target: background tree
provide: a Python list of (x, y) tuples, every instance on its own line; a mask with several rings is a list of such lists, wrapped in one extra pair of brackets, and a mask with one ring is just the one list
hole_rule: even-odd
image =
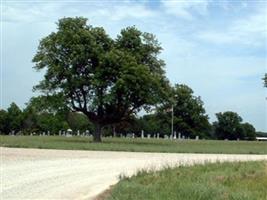
[(38, 131), (38, 123), (37, 125), (38, 118), (38, 114), (34, 108), (35, 107), (29, 106), (28, 106), (23, 110), (22, 117), (23, 115), (22, 128), (24, 133), (27, 134), (31, 134), (29, 133), (34, 132)]
[(8, 128), (10, 131), (14, 131), (17, 132), (21, 130), (22, 124), (22, 118), (23, 120), (22, 112), (18, 106), (13, 102), (7, 110), (7, 118), (8, 122), (7, 124)]
[(0, 110), (0, 134), (7, 134), (9, 132), (8, 127), (8, 113), (4, 110)]
[(27, 127), (30, 128), (32, 132), (33, 131), (50, 131), (50, 133), (57, 134), (59, 130), (65, 130), (69, 128), (69, 126), (67, 122), (67, 117), (69, 112), (69, 108), (64, 104), (63, 98), (61, 95), (47, 96), (49, 95), (45, 96), (40, 96), (31, 98), (25, 110), (24, 111), (25, 115), (24, 122), (24, 126), (25, 128), (25, 124), (31, 124), (31, 127)]
[(64, 97), (66, 104), (74, 110), (84, 113), (90, 121), (94, 123), (96, 128), (94, 135), (94, 142), (101, 142), (101, 129), (105, 126), (116, 123), (139, 111), (143, 108), (148, 109), (152, 106), (160, 102), (164, 97), (168, 83), (163, 71), (164, 62), (157, 57), (162, 48), (153, 34), (143, 33), (134, 27), (129, 27), (122, 30), (120, 35), (114, 40), (109, 37), (103, 28), (95, 27), (86, 24), (87, 19), (79, 17), (80, 18), (64, 18), (59, 20), (58, 25), (58, 30), (41, 40), (37, 53), (33, 59), (36, 70), (46, 69), (44, 79), (35, 89), (51, 95), (60, 95)]
[(168, 106), (167, 104), (159, 109), (157, 114), (160, 124), (168, 124), (168, 127), (171, 127), (171, 111), (169, 110), (173, 105), (174, 113), (174, 131), (179, 132), (183, 135), (189, 137), (194, 137), (197, 135), (201, 137), (209, 137), (210, 129), (211, 127), (208, 121), (208, 116), (205, 112), (204, 105), (200, 97), (194, 96), (192, 89), (186, 85), (182, 84), (176, 84), (173, 89), (173, 91), (170, 97), (170, 103)]
[(75, 112), (69, 112), (67, 119), (68, 124), (70, 128), (74, 131), (83, 131), (90, 130), (88, 131), (92, 132), (94, 131), (94, 127), (93, 125), (83, 113)]
[(217, 120), (218, 121), (214, 123), (215, 133), (216, 137), (219, 139), (227, 139), (231, 140), (242, 139), (245, 137), (244, 130), (241, 125), (242, 119), (237, 113), (229, 111), (222, 113), (218, 113), (216, 114)]
[(249, 123), (245, 123), (243, 124), (242, 125), (243, 130), (245, 138), (245, 139), (250, 140), (255, 140), (256, 138), (256, 131), (253, 125)]

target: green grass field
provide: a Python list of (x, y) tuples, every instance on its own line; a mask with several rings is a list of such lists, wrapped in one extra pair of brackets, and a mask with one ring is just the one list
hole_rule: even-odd
[(148, 172), (142, 171), (130, 178), (124, 178), (109, 191), (107, 191), (104, 195), (106, 200), (138, 200), (142, 199), (151, 200), (227, 200), (267, 200), (267, 162), (241, 162), (239, 163), (219, 163), (193, 166), (189, 167), (180, 167), (172, 169), (168, 169), (156, 172)]
[(144, 139), (114, 138), (103, 138), (103, 143), (93, 143), (91, 138), (77, 137), (65, 138), (67, 137), (49, 136), (40, 137), (38, 136), (0, 136), (0, 146), (11, 147), (31, 148), (54, 149), (79, 150), (92, 150), (115, 151), (147, 152), (159, 152), (182, 153), (215, 153), (238, 154), (267, 154), (267, 142), (247, 141), (226, 141), (204, 140), (179, 140), (173, 141), (161, 139)]

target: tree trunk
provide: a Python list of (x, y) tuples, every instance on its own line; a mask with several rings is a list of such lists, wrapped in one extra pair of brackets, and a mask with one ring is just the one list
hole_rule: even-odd
[(101, 138), (101, 134), (102, 126), (100, 124), (96, 124), (96, 128), (93, 136), (93, 142), (100, 142), (98, 143), (102, 142)]

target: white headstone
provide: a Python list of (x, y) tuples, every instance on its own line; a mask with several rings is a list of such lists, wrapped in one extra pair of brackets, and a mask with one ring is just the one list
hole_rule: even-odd
[(199, 140), (199, 136), (195, 136), (197, 137), (194, 139)]
[(177, 139), (177, 135), (175, 130), (174, 133), (174, 139)]
[(151, 135), (149, 133), (148, 135), (147, 133), (147, 137), (149, 140)]
[(157, 139), (159, 139), (159, 133), (157, 133)]
[(178, 135), (178, 139), (181, 139), (181, 133), (179, 131)]

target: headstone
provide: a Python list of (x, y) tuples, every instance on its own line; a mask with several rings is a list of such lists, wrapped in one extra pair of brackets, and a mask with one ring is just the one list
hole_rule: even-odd
[(141, 134), (141, 138), (144, 138), (144, 131), (142, 129)]
[(61, 136), (61, 130), (59, 130), (58, 135)]
[(159, 133), (157, 133), (157, 139), (159, 139)]
[(179, 131), (178, 135), (178, 139), (181, 139), (181, 133)]
[(123, 136), (122, 132), (120, 135), (120, 138), (124, 137)]
[(173, 135), (171, 134), (169, 138), (170, 138), (171, 141), (173, 139)]
[(195, 139), (195, 140), (199, 140), (199, 136), (197, 135)]
[(153, 134), (153, 138), (156, 138), (156, 134)]
[(50, 136), (50, 131), (49, 132), (48, 130), (47, 135)]
[(34, 135), (32, 134), (34, 133), (30, 133), (30, 136)]
[(77, 136), (80, 136), (80, 130), (77, 131)]
[(174, 133), (174, 139), (177, 139), (177, 135), (175, 130)]
[(182, 139), (185, 139), (185, 136), (182, 136)]
[(135, 134), (133, 132), (132, 137), (133, 138), (135, 138)]
[(149, 134), (147, 134), (147, 138), (150, 139), (151, 135)]
[(168, 139), (169, 138), (168, 135), (164, 135), (164, 139)]
[(67, 129), (67, 137), (72, 137), (72, 130), (71, 129)]
[(43, 132), (42, 135), (45, 136), (45, 132)]

